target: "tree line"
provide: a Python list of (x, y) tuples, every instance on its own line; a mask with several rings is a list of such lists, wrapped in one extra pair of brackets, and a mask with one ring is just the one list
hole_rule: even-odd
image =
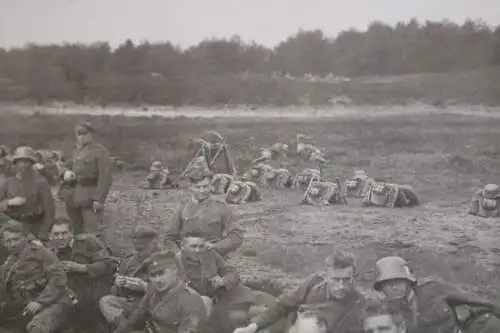
[[(364, 32), (352, 29), (341, 32), (335, 37), (327, 37), (321, 30), (300, 31), (271, 49), (255, 43), (245, 43), (237, 36), (227, 39), (208, 39), (183, 50), (169, 42), (135, 44), (129, 39), (113, 50), (106, 41), (92, 44), (36, 45), (32, 44), (11, 50), (0, 49), (0, 99), (9, 101), (29, 99), (40, 103), (53, 100), (66, 100), (97, 103), (103, 105), (111, 103), (142, 103), (175, 105), (192, 104), (206, 105), (229, 104), (299, 104), (301, 98), (317, 94), (314, 89), (297, 88), (297, 80), (313, 77), (324, 78), (331, 85), (342, 81), (344, 77), (352, 78), (379, 75), (391, 75), (421, 73), (437, 73), (479, 69), (500, 64), (500, 26), (492, 28), (480, 21), (467, 20), (462, 25), (447, 21), (421, 23), (414, 19), (392, 26), (379, 22), (372, 22)], [(328, 89), (324, 88), (325, 94), (319, 100), (327, 99)]]

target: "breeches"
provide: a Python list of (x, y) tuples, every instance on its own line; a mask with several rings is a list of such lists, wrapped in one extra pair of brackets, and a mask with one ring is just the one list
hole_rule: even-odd
[(121, 316), (125, 313), (130, 311), (133, 307), (136, 302), (132, 300), (122, 297), (111, 295), (107, 295), (100, 298), (99, 304), (99, 308), (102, 314), (108, 323), (116, 324)]
[(66, 205), (66, 211), (68, 215), (71, 220), (73, 228), (75, 234), (88, 233), (93, 233), (101, 235), (103, 227), (103, 210), (98, 211), (94, 213), (92, 206), (88, 207)]
[(9, 320), (8, 318), (9, 314), (3, 312), (0, 321), (0, 326), (11, 329), (24, 331), (24, 329), (29, 333), (54, 333), (63, 327), (66, 323), (70, 313), (70, 309), (68, 305), (63, 303), (56, 303), (42, 310), (31, 318), (22, 316), (20, 312), (23, 309), (15, 309), (19, 312), (14, 314), (16, 317)]

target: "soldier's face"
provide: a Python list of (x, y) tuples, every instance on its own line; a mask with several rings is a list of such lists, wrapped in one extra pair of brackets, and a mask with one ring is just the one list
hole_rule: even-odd
[(135, 238), (133, 240), (133, 244), (134, 248), (139, 255), (140, 257), (146, 256), (152, 253), (153, 249), (157, 248), (158, 240), (156, 239), (149, 239), (147, 240)]
[(165, 269), (163, 271), (152, 274), (150, 274), (149, 279), (149, 280), (153, 285), (156, 289), (161, 291), (165, 290), (174, 284), (177, 280), (177, 268), (174, 264), (172, 266)]
[(402, 279), (398, 280), (394, 279), (396, 280), (389, 280), (382, 284), (382, 291), (386, 296), (388, 299), (393, 300), (402, 299), (407, 296), (408, 286), (409, 288), (407, 281)]
[(75, 132), (75, 136), (78, 144), (81, 145), (82, 145), (91, 141), (92, 139), (92, 134), (89, 132), (83, 129), (79, 128), (77, 128)]
[(405, 328), (395, 323), (391, 315), (386, 314), (379, 315), (373, 316), (366, 318), (363, 322), (363, 328), (365, 333), (403, 333)]
[(198, 182), (193, 182), (190, 187), (191, 190), (196, 199), (201, 201), (206, 199), (209, 197), (211, 189), (211, 182), (209, 178), (204, 178), (204, 179)]
[(72, 232), (70, 227), (69, 224), (63, 224), (59, 225), (54, 225), (51, 230), (49, 234), (49, 239), (52, 244), (58, 248), (64, 248), (68, 246), (73, 236), (73, 232)]
[(327, 278), (328, 290), (331, 296), (335, 299), (341, 300), (345, 298), (353, 286), (354, 275), (354, 271), (352, 267), (342, 268), (344, 269), (334, 268), (328, 268), (326, 272)]
[(31, 167), (32, 169), (33, 164), (30, 160), (22, 159), (18, 159), (15, 164), (16, 172), (21, 174), (27, 172)]
[(182, 250), (189, 256), (196, 258), (200, 256), (202, 254), (207, 250), (207, 245), (205, 239), (204, 239), (200, 237), (186, 237), (183, 241), (183, 246)]
[(26, 244), (27, 240), (26, 241), (26, 236), (20, 233), (16, 233), (7, 231), (5, 231), (3, 235), (2, 240), (3, 244), (7, 250), (11, 253), (19, 253), (23, 249)]

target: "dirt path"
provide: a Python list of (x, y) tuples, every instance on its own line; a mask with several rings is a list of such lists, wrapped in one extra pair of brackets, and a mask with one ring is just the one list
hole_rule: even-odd
[(282, 118), (302, 120), (324, 118), (348, 118), (359, 119), (375, 117), (384, 117), (396, 115), (453, 114), (465, 116), (486, 117), (500, 118), (500, 107), (472, 106), (454, 106), (447, 108), (436, 108), (428, 105), (418, 104), (407, 106), (342, 106), (321, 108), (305, 107), (297, 107), (277, 108), (267, 107), (256, 110), (237, 108), (213, 109), (193, 107), (186, 107), (176, 108), (157, 106), (151, 106), (143, 109), (131, 107), (109, 107), (105, 108), (84, 106), (64, 106), (42, 107), (11, 105), (0, 105), (1, 112), (12, 112), (24, 114), (33, 114), (38, 113), (42, 114), (63, 115), (101, 115), (135, 117), (150, 117), (173, 118), (183, 117), (190, 118), (230, 118), (269, 119)]

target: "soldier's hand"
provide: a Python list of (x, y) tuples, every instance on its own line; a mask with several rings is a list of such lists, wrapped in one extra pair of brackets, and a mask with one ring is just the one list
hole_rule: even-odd
[(252, 323), (247, 326), (235, 329), (233, 332), (234, 333), (253, 333), (257, 332), (258, 327), (257, 326), (255, 323)]
[(42, 171), (44, 169), (44, 165), (40, 163), (38, 163), (34, 164), (34, 166), (35, 170), (40, 171)]
[(104, 204), (97, 201), (93, 201), (93, 208), (94, 212), (96, 212), (102, 210), (104, 208)]
[(126, 282), (126, 277), (121, 275), (117, 275), (115, 279), (115, 285), (119, 287), (124, 287)]
[(82, 264), (77, 263), (70, 261), (62, 261), (61, 264), (63, 268), (66, 272), (82, 272), (82, 273), (87, 271), (87, 266)]
[(66, 171), (65, 171), (63, 175), (63, 179), (65, 182), (69, 182), (75, 180), (76, 178), (76, 176), (74, 172), (68, 170)]
[(35, 301), (31, 301), (33, 302), (28, 303), (23, 312), (23, 314), (35, 315), (38, 312), (42, 309), (42, 304), (39, 303)]
[(147, 288), (147, 283), (141, 279), (138, 278), (126, 277), (125, 286), (125, 288), (132, 290), (141, 291), (145, 291)]
[(11, 198), (13, 199), (8, 200), (8, 205), (11, 206), (20, 206), (25, 204), (26, 202), (26, 198), (17, 196), (18, 197)]
[(224, 286), (224, 281), (222, 277), (218, 275), (209, 280), (214, 288), (218, 288)]

